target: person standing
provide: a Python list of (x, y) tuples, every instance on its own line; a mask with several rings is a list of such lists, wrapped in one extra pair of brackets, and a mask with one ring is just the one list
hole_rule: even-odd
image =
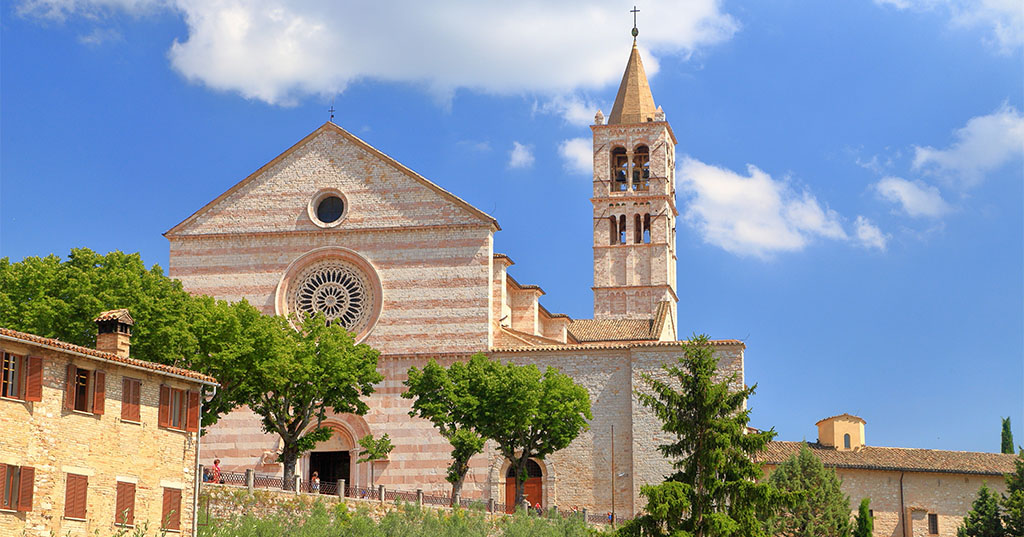
[(222, 472), (220, 465), (220, 459), (215, 459), (213, 465), (212, 470), (211, 481), (215, 483), (223, 483)]

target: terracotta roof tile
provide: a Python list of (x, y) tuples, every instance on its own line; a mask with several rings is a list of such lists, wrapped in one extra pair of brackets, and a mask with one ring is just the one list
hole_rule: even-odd
[(569, 324), (568, 329), (576, 340), (583, 342), (652, 340), (657, 338), (652, 335), (652, 320), (612, 320), (576, 319)]
[(217, 384), (216, 378), (191, 370), (130, 358), (121, 357), (115, 354), (100, 351), (91, 348), (75, 345), (55, 339), (43, 337), (0, 327), (0, 335), (8, 339), (14, 339), (60, 351), (68, 351), (86, 355), (105, 361), (121, 363), (127, 366), (148, 369), (155, 372), (169, 374), (192, 379), (208, 384)]
[[(562, 351), (570, 351), (574, 352), (590, 350), (602, 350), (659, 347), (680, 347), (685, 341), (649, 341), (639, 340), (637, 341), (610, 341), (572, 344), (568, 344), (528, 347), (509, 347), (495, 346), (489, 352), (502, 353), (533, 352)], [(745, 344), (739, 340), (711, 340), (710, 343), (714, 346), (731, 346), (745, 348)]]
[[(1014, 471), (1016, 455), (991, 453), (949, 451), (939, 450), (866, 446), (852, 451), (842, 451), (815, 443), (808, 443), (811, 452), (821, 460), (826, 467), (842, 469), (859, 469), (993, 475), (1000, 475)], [(775, 465), (783, 462), (799, 452), (802, 442), (776, 441), (768, 443), (767, 449), (757, 456), (757, 461)]]
[(815, 425), (821, 424), (823, 422), (839, 418), (849, 418), (855, 421), (859, 421), (866, 424), (866, 421), (862, 418), (853, 415), (848, 413), (843, 413), (843, 414), (827, 417), (820, 420)]

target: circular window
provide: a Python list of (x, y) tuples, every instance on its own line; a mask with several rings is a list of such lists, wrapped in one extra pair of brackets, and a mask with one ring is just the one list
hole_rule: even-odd
[(317, 216), (320, 221), (326, 223), (332, 223), (340, 219), (344, 211), (344, 201), (340, 198), (336, 196), (327, 196), (320, 201), (317, 207)]
[(334, 188), (323, 190), (317, 193), (310, 201), (307, 208), (310, 220), (316, 225), (323, 228), (328, 228), (336, 226), (341, 223), (346, 214), (348, 207), (347, 200), (341, 192)]
[(359, 268), (345, 261), (338, 259), (331, 259), (312, 264), (296, 275), (288, 293), (288, 309), (292, 312), (303, 312), (308, 314), (323, 313), (328, 321), (338, 323), (351, 332), (361, 333), (372, 317), (374, 296), (367, 278)]

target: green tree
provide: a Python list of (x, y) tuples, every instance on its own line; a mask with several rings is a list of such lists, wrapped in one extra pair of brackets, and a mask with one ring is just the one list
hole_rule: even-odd
[(139, 254), (127, 254), (117, 251), (102, 255), (85, 248), (72, 249), (65, 261), (55, 255), (32, 257), (13, 263), (6, 257), (0, 259), (0, 326), (51, 338), (82, 346), (93, 347), (96, 341), (96, 326), (93, 320), (101, 311), (127, 307), (136, 323), (133, 329), (131, 354), (135, 358), (171, 365), (182, 365), (184, 359), (197, 353), (197, 342), (191, 329), (192, 297), (182, 289), (181, 283), (166, 277), (158, 264), (147, 270)]
[(863, 498), (860, 504), (853, 532), (852, 537), (873, 537), (873, 517), (870, 508), (870, 498)]
[(815, 536), (844, 537), (849, 535), (850, 506), (848, 497), (840, 490), (841, 483), (834, 470), (825, 468), (823, 464), (804, 443), (797, 454), (781, 464), (769, 477), (768, 482), (778, 490), (796, 493), (793, 502), (781, 509), (768, 523), (768, 530), (771, 535), (793, 537), (810, 537)]
[(357, 463), (370, 463), (371, 477), (371, 486), (373, 486), (374, 480), (374, 468), (373, 461), (385, 459), (395, 447), (391, 442), (388, 434), (383, 434), (380, 439), (375, 439), (371, 434), (367, 434), (357, 442), (363, 448), (359, 454), (361, 458), (357, 460)]
[(1024, 536), (1024, 449), (1020, 449), (1015, 460), (1015, 471), (1005, 476), (1006, 486), (1006, 491), (1001, 500), (1003, 511), (1002, 520), (1007, 536)]
[(735, 374), (728, 375), (723, 381), (715, 382), (717, 363), (712, 345), (706, 335), (695, 336), (682, 346), (683, 356), (675, 363), (663, 367), (671, 381), (663, 381), (647, 373), (641, 377), (651, 392), (638, 391), (638, 399), (663, 422), (662, 430), (675, 436), (675, 441), (658, 447), (663, 455), (673, 460), (674, 473), (663, 484), (643, 486), (640, 493), (647, 498), (646, 513), (622, 526), (622, 535), (709, 537), (744, 537), (766, 535), (761, 520), (769, 517), (782, 497), (770, 484), (758, 481), (763, 476), (762, 465), (752, 459), (775, 435), (775, 431), (747, 432), (750, 409), (745, 407), (746, 400), (753, 394), (756, 387), (734, 389), (740, 381)]
[(379, 352), (364, 344), (355, 344), (353, 335), (337, 323), (327, 323), (321, 314), (301, 319), (297, 330), (284, 317), (258, 315), (247, 320), (259, 327), (249, 332), (255, 339), (251, 341), (252, 351), (240, 354), (232, 369), (232, 382), (238, 398), (246, 403), (260, 418), (265, 432), (279, 435), (283, 444), (280, 458), (284, 468), (284, 488), (291, 489), (297, 458), (333, 435), (331, 429), (321, 426), (329, 410), (334, 413), (365, 414), (369, 406), (361, 399), (374, 391), (373, 384), (384, 379), (376, 370)]
[(987, 485), (983, 484), (968, 514), (964, 518), (962, 526), (957, 531), (958, 537), (1002, 537), (1006, 534), (1000, 517), (998, 495), (989, 490)]
[(447, 370), (432, 360), (421, 370), (413, 367), (408, 370), (408, 378), (404, 384), (409, 388), (401, 397), (414, 399), (410, 416), (417, 416), (430, 420), (440, 433), (452, 446), (452, 461), (448, 468), (446, 478), (452, 485), (452, 498), (460, 495), (471, 457), (482, 452), (485, 440), (472, 428), (479, 405), (477, 399), (469, 393), (467, 369), (466, 364), (457, 362)]
[(1013, 454), (1014, 452), (1013, 437), (1011, 428), (1010, 417), (1002, 418), (1001, 444), (1001, 453), (1008, 454)]
[(467, 395), (477, 401), (474, 414), (460, 420), (462, 425), (473, 429), (483, 438), (495, 441), (499, 451), (517, 470), (515, 505), (522, 504), (527, 476), (526, 467), (530, 458), (542, 458), (568, 446), (580, 433), (588, 428), (587, 420), (592, 418), (589, 395), (585, 388), (574, 383), (572, 379), (549, 366), (543, 373), (534, 365), (503, 364), (478, 353), (465, 366)]

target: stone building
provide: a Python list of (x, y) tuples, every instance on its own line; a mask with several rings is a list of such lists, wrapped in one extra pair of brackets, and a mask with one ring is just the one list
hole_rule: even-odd
[(3, 359), (0, 389), (0, 484), (0, 535), (107, 535), (145, 522), (153, 529), (163, 527), (183, 535), (192, 535), (195, 471), (198, 461), (198, 430), (201, 392), (216, 385), (215, 379), (195, 372), (140, 360), (129, 357), (132, 320), (126, 309), (105, 312), (97, 318), (98, 333), (96, 350), (0, 327), (0, 353)]
[[(369, 414), (331, 416), (327, 423), (337, 434), (300, 460), (299, 471), (306, 479), (315, 469), (323, 480), (345, 479), (349, 485), (368, 486), (371, 472), (368, 463), (356, 464), (359, 437), (388, 433), (396, 446), (388, 460), (375, 462), (375, 482), (393, 489), (448, 492), (445, 474), (451, 448), (427, 421), (408, 417), (411, 402), (400, 397), (408, 368), (435, 359), (444, 366), (481, 351), (503, 360), (557, 367), (590, 390), (594, 416), (589, 429), (568, 448), (532, 465), (528, 497), (532, 503), (630, 515), (637, 509), (639, 486), (661, 480), (671, 467), (655, 450), (663, 440), (659, 421), (639, 405), (633, 393), (642, 374), (678, 357), (676, 275), (675, 137), (663, 111), (655, 105), (635, 42), (608, 120), (598, 111), (593, 127), (594, 167), (592, 189), (578, 193), (593, 202), (594, 316), (588, 320), (550, 312), (539, 302), (545, 291), (512, 277), (513, 260), (495, 250), (496, 220), (331, 122), (322, 126), (170, 230), (170, 276), (181, 280), (188, 292), (234, 301), (244, 298), (269, 315), (321, 311), (357, 334), (358, 339), (381, 351), (379, 369), (386, 377), (369, 400)], [(244, 408), (221, 419), (204, 439), (204, 459), (220, 458), (226, 470), (252, 468), (261, 473), (279, 474), (277, 437), (261, 433), (260, 421)], [(505, 502), (509, 495), (508, 464), (492, 448), (473, 459), (463, 496)], [(723, 375), (736, 374), (735, 385), (743, 384), (743, 343), (733, 340), (715, 341)]]
[[(856, 510), (862, 498), (870, 498), (875, 535), (890, 537), (924, 537), (931, 536), (954, 537), (983, 483), (1000, 493), (1005, 491), (1004, 474), (1014, 471), (1015, 455), (869, 446), (865, 444), (865, 421), (857, 416), (843, 414), (818, 421), (818, 442), (806, 444), (827, 468), (834, 468), (842, 483), (841, 490), (850, 497), (852, 507)], [(802, 442), (773, 441), (759, 459), (766, 464), (766, 473), (799, 452)]]

